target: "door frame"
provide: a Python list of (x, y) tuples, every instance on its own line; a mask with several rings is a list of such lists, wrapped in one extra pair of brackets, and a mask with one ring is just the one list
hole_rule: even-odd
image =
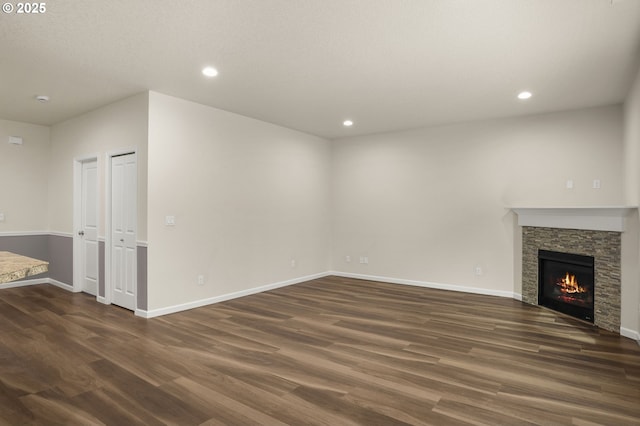
[[(100, 175), (100, 163), (98, 154), (92, 154), (73, 158), (73, 249), (73, 278), (72, 292), (81, 292), (83, 288), (82, 283), (82, 259), (81, 250), (82, 246), (80, 238), (78, 234), (80, 230), (82, 222), (82, 169), (83, 163), (91, 161), (96, 161), (98, 176)], [(99, 178), (95, 189), (96, 193), (96, 211), (99, 216)], [(98, 272), (96, 298), (99, 298), (99, 284), (100, 277)], [(97, 254), (96, 264), (99, 265), (99, 254)], [(98, 234), (97, 239), (100, 239)]]
[[(112, 182), (112, 159), (115, 157), (130, 154), (136, 154), (136, 186), (138, 186), (138, 172), (139, 168), (138, 159), (138, 150), (136, 146), (132, 146), (106, 152), (105, 182), (105, 293), (103, 303), (108, 304), (112, 304), (112, 292), (111, 271), (112, 261), (111, 257), (112, 235)], [(136, 252), (134, 258), (134, 265), (136, 276), (134, 299), (134, 314), (138, 309), (137, 269), (137, 249), (138, 227), (136, 223)], [(138, 205), (138, 188), (136, 188), (136, 216)]]

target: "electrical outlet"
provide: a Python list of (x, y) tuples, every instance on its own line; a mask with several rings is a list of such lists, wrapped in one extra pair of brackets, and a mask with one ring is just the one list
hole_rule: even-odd
[(360, 264), (367, 264), (369, 263), (368, 259), (369, 258), (365, 256), (361, 256), (360, 259)]
[(600, 179), (594, 179), (593, 182), (593, 189), (600, 189), (601, 187), (601, 183)]
[(477, 276), (481, 276), (483, 273), (482, 267), (478, 266), (476, 266), (475, 269), (475, 273)]
[(4, 222), (5, 220), (5, 214), (2, 212), (0, 212), (0, 222)]
[(347, 256), (349, 255), (345, 256), (345, 262), (350, 263), (351, 261), (351, 256)]
[(197, 280), (197, 284), (200, 286), (204, 285), (205, 281), (204, 275), (198, 275)]
[(175, 216), (169, 215), (165, 217), (165, 225), (168, 226), (175, 226), (176, 222), (176, 220)]
[(567, 180), (566, 183), (566, 189), (572, 189), (574, 188), (574, 184), (573, 180)]
[(297, 263), (295, 259), (291, 259), (291, 260), (290, 264), (292, 269), (295, 269), (297, 265)]

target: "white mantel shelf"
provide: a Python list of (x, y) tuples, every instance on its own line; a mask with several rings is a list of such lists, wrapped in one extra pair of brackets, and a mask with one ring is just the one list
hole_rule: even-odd
[(600, 206), (598, 207), (510, 207), (518, 215), (518, 225), (522, 226), (541, 227), (606, 231), (623, 232), (625, 228), (625, 218), (633, 211), (639, 208), (636, 206)]

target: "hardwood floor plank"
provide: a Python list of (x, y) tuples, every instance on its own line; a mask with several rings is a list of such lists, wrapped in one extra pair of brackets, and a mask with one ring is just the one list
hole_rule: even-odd
[(374, 389), (370, 387), (365, 388), (359, 387), (350, 387), (344, 399), (363, 408), (368, 409), (409, 424), (428, 424), (431, 422), (436, 422), (433, 424), (444, 424), (441, 416), (433, 411), (436, 403), (424, 399), (417, 395), (413, 395), (403, 394), (400, 398), (397, 393), (392, 390), (378, 387)]
[(73, 405), (89, 413), (100, 422), (110, 425), (128, 425), (132, 426), (137, 425), (141, 426), (152, 425), (159, 425), (163, 424), (150, 415), (145, 415), (128, 404), (123, 404), (122, 398), (114, 398), (104, 389), (97, 389), (74, 396), (71, 400)]
[(69, 425), (73, 424), (92, 425), (103, 425), (104, 423), (74, 404), (55, 389), (51, 389), (35, 394), (27, 395), (21, 398), (22, 403), (30, 410), (34, 417), (34, 419), (38, 419), (40, 424), (52, 424)]
[(596, 424), (603, 425), (614, 425), (618, 426), (629, 425), (639, 425), (640, 418), (636, 415), (629, 416), (624, 414), (620, 414), (615, 410), (604, 410), (588, 406), (571, 404), (561, 400), (559, 401), (552, 398), (541, 397), (526, 395), (516, 395), (505, 392), (499, 395), (500, 399), (508, 406), (520, 406), (528, 408), (535, 407), (537, 413), (538, 422), (543, 424), (549, 416), (556, 416), (560, 415), (567, 416), (572, 420), (566, 422), (562, 421), (557, 424), (573, 424), (575, 419), (579, 419), (583, 421), (590, 421)]
[(342, 417), (349, 419), (359, 424), (373, 425), (377, 424), (384, 425), (408, 425), (405, 422), (373, 410), (367, 409), (357, 404), (351, 404), (343, 398), (347, 393), (333, 391), (325, 388), (315, 388), (307, 386), (300, 386), (291, 393), (311, 403), (315, 406), (327, 407), (331, 407), (331, 411)]
[(45, 285), (0, 290), (0, 425), (30, 424), (183, 425), (380, 425), (403, 424), (426, 425), (640, 425), (640, 346), (635, 342), (550, 310), (509, 299), (334, 277), (328, 277), (149, 320), (136, 317), (129, 311), (98, 303), (88, 295), (71, 293)]
[[(43, 323), (36, 317), (19, 309), (14, 305), (7, 303), (0, 299), (0, 323), (12, 327), (6, 331), (12, 331), (36, 326)], [(6, 329), (3, 325), (3, 331)]]
[(142, 408), (164, 423), (179, 424), (183, 422), (187, 424), (199, 424), (210, 417), (199, 411), (194, 407), (166, 392), (159, 387), (153, 385), (113, 363), (105, 359), (89, 364), (96, 372), (102, 376), (112, 392), (121, 392), (125, 397), (138, 402)]
[(2, 408), (0, 411), (0, 424), (27, 424), (35, 419), (35, 415), (24, 405), (20, 399), (21, 397), (29, 394), (6, 383), (0, 382), (0, 407)]
[(534, 425), (537, 424), (531, 421), (506, 414), (502, 411), (495, 411), (487, 408), (486, 403), (481, 406), (473, 404), (469, 404), (444, 398), (434, 407), (434, 411), (448, 417), (469, 422), (473, 424), (484, 425), (490, 424), (497, 425), (511, 425), (516, 426)]

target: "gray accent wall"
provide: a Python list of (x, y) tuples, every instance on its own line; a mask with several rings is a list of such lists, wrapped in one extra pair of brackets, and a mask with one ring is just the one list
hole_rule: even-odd
[(73, 284), (73, 238), (64, 236), (54, 235), (49, 235), (48, 241), (49, 263), (49, 277), (59, 282), (72, 286)]
[(49, 261), (48, 250), (48, 240), (50, 236), (46, 233), (41, 235), (9, 236), (0, 236), (0, 251), (8, 251), (25, 256), (36, 258), (36, 259)]
[(99, 255), (98, 264), (98, 296), (105, 297), (105, 241), (99, 241), (98, 244)]
[(147, 310), (148, 306), (147, 297), (147, 247), (137, 246), (137, 308), (143, 310)]

